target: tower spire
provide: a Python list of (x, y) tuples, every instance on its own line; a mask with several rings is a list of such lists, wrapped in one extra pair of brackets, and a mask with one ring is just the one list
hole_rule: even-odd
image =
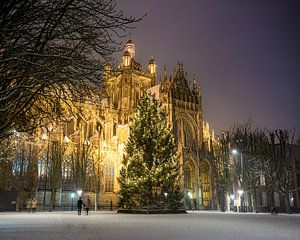
[(164, 64), (164, 68), (163, 77), (164, 82), (168, 81), (167, 80), (167, 75), (166, 64)]
[(196, 91), (197, 87), (196, 78), (194, 74), (193, 76), (193, 90)]
[(125, 45), (125, 52), (128, 51), (130, 55), (131, 58), (134, 59), (135, 59), (135, 46), (132, 40), (130, 38)]

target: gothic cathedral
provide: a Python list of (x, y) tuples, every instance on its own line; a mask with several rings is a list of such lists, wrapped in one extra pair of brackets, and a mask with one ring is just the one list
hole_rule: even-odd
[(152, 57), (149, 61), (147, 71), (143, 70), (141, 64), (136, 60), (135, 45), (130, 39), (126, 44), (121, 63), (115, 70), (110, 65), (106, 65), (104, 77), (106, 89), (106, 96), (101, 102), (101, 106), (104, 113), (98, 124), (98, 132), (101, 136), (100, 140), (102, 175), (100, 182), (100, 205), (106, 205), (110, 203), (116, 205), (118, 201), (117, 193), (119, 189), (117, 178), (121, 167), (123, 153), (129, 134), (129, 129), (130, 119), (141, 96), (147, 92), (152, 92), (163, 105), (167, 112), (169, 126), (173, 129), (180, 158), (181, 187), (184, 191), (185, 197), (185, 207), (188, 209), (207, 209), (212, 207), (212, 188), (211, 169), (207, 160), (201, 158), (201, 151), (204, 148), (209, 148), (211, 140), (214, 136), (209, 131), (208, 123), (203, 123), (202, 114), (201, 91), (194, 78), (192, 84), (188, 81), (182, 65), (184, 64), (178, 63), (173, 76), (167, 74), (166, 66), (164, 68), (163, 75), (159, 82), (157, 82), (156, 62)]

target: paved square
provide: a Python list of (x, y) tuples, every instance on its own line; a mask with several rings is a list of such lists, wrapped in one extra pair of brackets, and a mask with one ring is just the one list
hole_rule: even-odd
[(219, 239), (226, 240), (255, 240), (259, 239), (282, 240), (299, 240), (300, 232), (300, 215), (291, 215), (249, 214), (226, 213), (210, 212), (191, 212), (187, 214), (169, 215), (143, 215), (117, 214), (114, 212), (93, 212), (88, 216), (84, 215), (78, 216), (76, 212), (38, 212), (33, 214), (23, 213), (0, 213), (0, 240), (36, 240), (40, 239), (49, 240), (77, 240), (81, 239), (88, 240), (125, 240), (142, 239), (183, 240), (196, 239), (215, 240)]

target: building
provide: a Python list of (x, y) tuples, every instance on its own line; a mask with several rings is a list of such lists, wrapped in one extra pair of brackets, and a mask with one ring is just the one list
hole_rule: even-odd
[[(105, 85), (105, 97), (101, 97), (100, 107), (87, 102), (76, 101), (78, 107), (68, 119), (62, 124), (51, 124), (38, 130), (33, 136), (15, 134), (14, 144), (22, 143), (28, 145), (22, 154), (27, 157), (15, 160), (16, 166), (28, 166), (27, 170), (22, 172), (23, 176), (14, 179), (30, 179), (30, 183), (20, 187), (17, 203), (21, 209), (25, 207), (26, 199), (36, 197), (38, 201), (39, 208), (57, 207), (63, 209), (73, 208), (78, 195), (83, 191), (83, 197), (89, 196), (96, 208), (111, 208), (117, 206), (119, 189), (118, 178), (121, 167), (124, 152), (130, 129), (130, 120), (134, 113), (139, 100), (145, 93), (150, 92), (161, 102), (167, 113), (167, 122), (174, 132), (178, 149), (181, 180), (180, 184), (185, 196), (185, 209), (211, 209), (213, 199), (211, 166), (201, 153), (206, 149), (210, 149), (211, 140), (215, 137), (210, 132), (208, 123), (203, 123), (202, 112), (201, 91), (194, 78), (192, 83), (188, 80), (182, 64), (178, 63), (172, 76), (164, 66), (163, 75), (158, 82), (155, 59), (151, 58), (145, 71), (136, 58), (135, 45), (130, 39), (125, 46), (121, 64), (114, 69), (110, 64), (106, 64), (103, 78)], [(23, 150), (17, 146), (13, 146), (14, 149)]]
[(196, 84), (195, 78), (192, 84), (188, 81), (184, 72), (183, 64), (178, 63), (173, 76), (168, 74), (165, 66), (163, 75), (159, 82), (157, 81), (156, 62), (152, 57), (149, 61), (147, 71), (144, 71), (136, 58), (134, 43), (130, 40), (126, 43), (120, 66), (116, 69), (112, 69), (111, 65), (107, 65), (105, 69), (105, 80), (107, 92), (107, 96), (102, 102), (102, 106), (105, 112), (102, 122), (100, 123), (104, 133), (103, 138), (105, 142), (105, 152), (103, 161), (104, 173), (104, 185), (101, 190), (102, 194), (102, 204), (106, 204), (111, 201), (116, 205), (118, 200), (117, 195), (119, 188), (117, 181), (119, 171), (121, 166), (123, 151), (129, 136), (129, 130), (130, 118), (134, 112), (140, 98), (144, 93), (149, 92), (153, 93), (159, 101), (161, 101), (167, 112), (169, 126), (173, 129), (177, 145), (180, 158), (180, 171), (183, 177), (181, 179), (181, 186), (185, 193), (186, 203), (186, 208), (210, 208), (212, 197), (210, 166), (206, 160), (200, 158), (200, 152), (202, 148), (209, 146), (209, 142), (210, 136), (208, 123), (203, 123), (202, 114), (202, 108), (200, 88)]
[[(291, 212), (300, 212), (300, 146), (294, 145), (288, 145), (289, 152), (286, 154), (290, 154), (291, 161), (288, 163), (291, 164), (290, 169), (292, 169), (289, 181), (286, 183), (288, 186), (288, 193), (286, 196), (282, 193), (278, 191), (274, 191), (269, 181), (265, 176), (261, 176), (256, 187), (256, 192), (257, 212), (269, 212), (271, 208), (275, 207), (278, 212), (286, 212), (286, 205), (288, 204)], [(280, 144), (274, 146), (278, 150), (280, 150)], [(287, 166), (282, 166), (283, 168)]]
[[(229, 155), (223, 158), (223, 152), (218, 152), (223, 147), (230, 151), (230, 143), (225, 141), (222, 146), (220, 140), (215, 140), (207, 122), (203, 122), (201, 92), (196, 80), (189, 81), (183, 67), (183, 63), (178, 63), (171, 75), (164, 65), (162, 76), (158, 77), (156, 61), (152, 57), (148, 63), (147, 70), (143, 70), (136, 57), (135, 44), (130, 40), (126, 43), (120, 66), (114, 68), (109, 64), (105, 65), (103, 79), (105, 87), (99, 98), (100, 104), (98, 105), (78, 100), (74, 101), (77, 107), (66, 121), (60, 124), (51, 123), (39, 129), (34, 133), (15, 133), (12, 139), (8, 140), (7, 145), (3, 142), (0, 154), (1, 159), (0, 166), (1, 175), (0, 182), (0, 196), (10, 196), (2, 198), (10, 200), (0, 203), (0, 210), (8, 207), (13, 209), (12, 203), (17, 205), (16, 210), (25, 208), (27, 199), (37, 197), (39, 208), (48, 208), (73, 209), (77, 198), (82, 192), (85, 199), (88, 195), (96, 209), (117, 207), (119, 189), (118, 178), (122, 163), (125, 148), (129, 135), (131, 119), (134, 113), (139, 100), (145, 93), (150, 92), (161, 102), (167, 113), (167, 124), (173, 130), (178, 150), (180, 171), (180, 186), (184, 193), (184, 205), (186, 209), (223, 209), (239, 211), (250, 211), (254, 210), (252, 198), (256, 199), (257, 211), (269, 211), (271, 206), (277, 207), (279, 211), (284, 211), (284, 198), (279, 193), (271, 192), (267, 180), (263, 175), (259, 176), (259, 182), (256, 178), (254, 194), (247, 189), (244, 171), (248, 161), (252, 159), (242, 152), (237, 156)], [(293, 146), (293, 153), (294, 185), (289, 197), (292, 210), (298, 210), (300, 206), (299, 184), (299, 152), (299, 146)], [(229, 171), (234, 165), (243, 170), (232, 179)], [(232, 185), (223, 193), (225, 179)], [(16, 201), (11, 201), (11, 197), (16, 196)], [(226, 195), (222, 201), (222, 194)]]
[[(200, 152), (203, 148), (208, 147), (210, 138), (209, 127), (207, 123), (203, 123), (202, 114), (202, 106), (200, 89), (194, 78), (192, 85), (187, 79), (183, 68), (183, 64), (178, 63), (173, 76), (167, 74), (166, 66), (160, 82), (157, 81), (156, 62), (152, 57), (149, 61), (147, 71), (143, 70), (141, 64), (137, 61), (135, 51), (135, 44), (130, 40), (126, 43), (120, 66), (115, 70), (109, 65), (105, 65), (105, 71), (104, 78), (107, 96), (101, 102), (101, 112), (100, 116), (96, 116), (97, 114), (85, 121), (86, 126), (86, 136), (81, 136), (81, 141), (87, 141), (96, 143), (98, 138), (100, 142), (98, 146), (101, 152), (100, 175), (100, 206), (117, 205), (119, 188), (117, 180), (121, 166), (123, 154), (129, 134), (130, 119), (134, 112), (139, 100), (144, 93), (151, 91), (162, 104), (167, 112), (169, 125), (174, 131), (180, 159), (181, 186), (185, 193), (185, 202), (186, 208), (211, 208), (212, 193), (211, 180), (211, 170), (208, 161), (200, 158)], [(77, 141), (74, 137), (74, 133), (76, 133), (79, 119), (73, 119), (68, 123), (66, 128), (70, 130), (66, 133), (73, 143)], [(87, 115), (93, 115), (92, 112)]]

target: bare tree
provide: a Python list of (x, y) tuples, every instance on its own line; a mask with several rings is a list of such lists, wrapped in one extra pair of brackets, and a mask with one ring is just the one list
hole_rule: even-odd
[(235, 174), (247, 192), (249, 197), (248, 201), (252, 204), (255, 211), (257, 207), (256, 200), (256, 189), (260, 182), (261, 176), (266, 177), (266, 183), (270, 192), (273, 194), (275, 192), (281, 193), (285, 198), (286, 211), (290, 213), (289, 194), (294, 188), (294, 164), (292, 156), (292, 146), (294, 138), (294, 132), (278, 129), (280, 130), (266, 130), (257, 128), (253, 128), (250, 122), (246, 123), (247, 124), (235, 126), (232, 130), (232, 146), (237, 148), (243, 155), (243, 163), (235, 164), (236, 168)]
[(226, 196), (229, 194), (232, 189), (233, 179), (233, 166), (230, 159), (231, 157), (230, 141), (230, 137), (229, 132), (224, 132), (219, 138), (217, 144), (215, 144), (212, 153), (211, 159), (212, 165), (212, 169), (214, 184), (214, 188), (216, 189), (219, 207), (222, 211), (226, 211), (227, 204), (226, 200), (227, 200)]
[(101, 127), (99, 127), (97, 136), (91, 141), (92, 145), (91, 156), (92, 162), (91, 160), (91, 165), (90, 170), (91, 174), (90, 174), (93, 187), (93, 190), (95, 194), (95, 200), (94, 198), (95, 206), (95, 211), (97, 211), (97, 206), (99, 201), (98, 197), (100, 192), (100, 189), (101, 169), (103, 169), (103, 158), (104, 160), (106, 154), (103, 150), (103, 143), (101, 142), (102, 138), (103, 130)]
[(62, 166), (65, 149), (61, 142), (57, 141), (53, 141), (52, 143), (51, 141), (50, 152), (50, 160), (48, 168), (49, 174), (49, 178), (51, 190), (50, 201), (49, 211), (51, 211), (55, 209), (56, 199), (56, 194), (58, 189), (61, 184), (62, 178)]
[(231, 144), (233, 148), (236, 148), (240, 155), (240, 159), (235, 162), (234, 167), (235, 178), (239, 181), (243, 188), (247, 193), (249, 205), (252, 207), (253, 211), (257, 211), (257, 202), (256, 189), (262, 175), (264, 175), (263, 158), (260, 149), (264, 148), (266, 144), (265, 140), (266, 138), (266, 131), (262, 129), (257, 128), (253, 128), (252, 124), (250, 121), (242, 125), (238, 125), (233, 127), (231, 131)]
[(117, 10), (115, 0), (13, 0), (1, 0), (0, 5), (0, 131), (0, 141), (13, 133), (13, 128), (20, 132), (30, 130), (53, 119), (63, 119), (71, 114), (73, 100), (82, 101), (87, 98), (92, 101), (93, 92), (101, 87), (101, 62), (108, 59), (112, 53), (120, 49), (120, 43), (115, 39), (119, 38), (124, 31), (140, 20), (124, 16), (123, 12)]
[(23, 202), (21, 200), (23, 199), (22, 195), (25, 193), (28, 197), (32, 197), (36, 190), (36, 181), (38, 160), (40, 151), (40, 147), (34, 140), (32, 136), (27, 134), (20, 136), (16, 136), (14, 143), (13, 141), (14, 147), (14, 154), (13, 154), (10, 172), (11, 180), (10, 178), (11, 184), (11, 188), (17, 190), (16, 208), (16, 212), (22, 209)]
[(72, 162), (73, 174), (76, 188), (85, 191), (87, 186), (87, 179), (90, 172), (89, 171), (89, 166), (92, 160), (90, 157), (91, 149), (91, 145), (86, 142), (82, 142), (76, 143), (74, 148), (73, 151), (72, 158)]
[(286, 212), (290, 213), (289, 193), (295, 189), (294, 180), (295, 174), (294, 163), (292, 155), (292, 145), (294, 138), (294, 132), (279, 129), (279, 130), (270, 131), (264, 151), (264, 164), (265, 172), (269, 181), (270, 185), (274, 191), (282, 194), (285, 198), (285, 202)]
[(11, 190), (12, 170), (14, 155), (15, 145), (13, 140), (13, 136), (11, 136), (3, 141), (0, 145), (0, 190)]

